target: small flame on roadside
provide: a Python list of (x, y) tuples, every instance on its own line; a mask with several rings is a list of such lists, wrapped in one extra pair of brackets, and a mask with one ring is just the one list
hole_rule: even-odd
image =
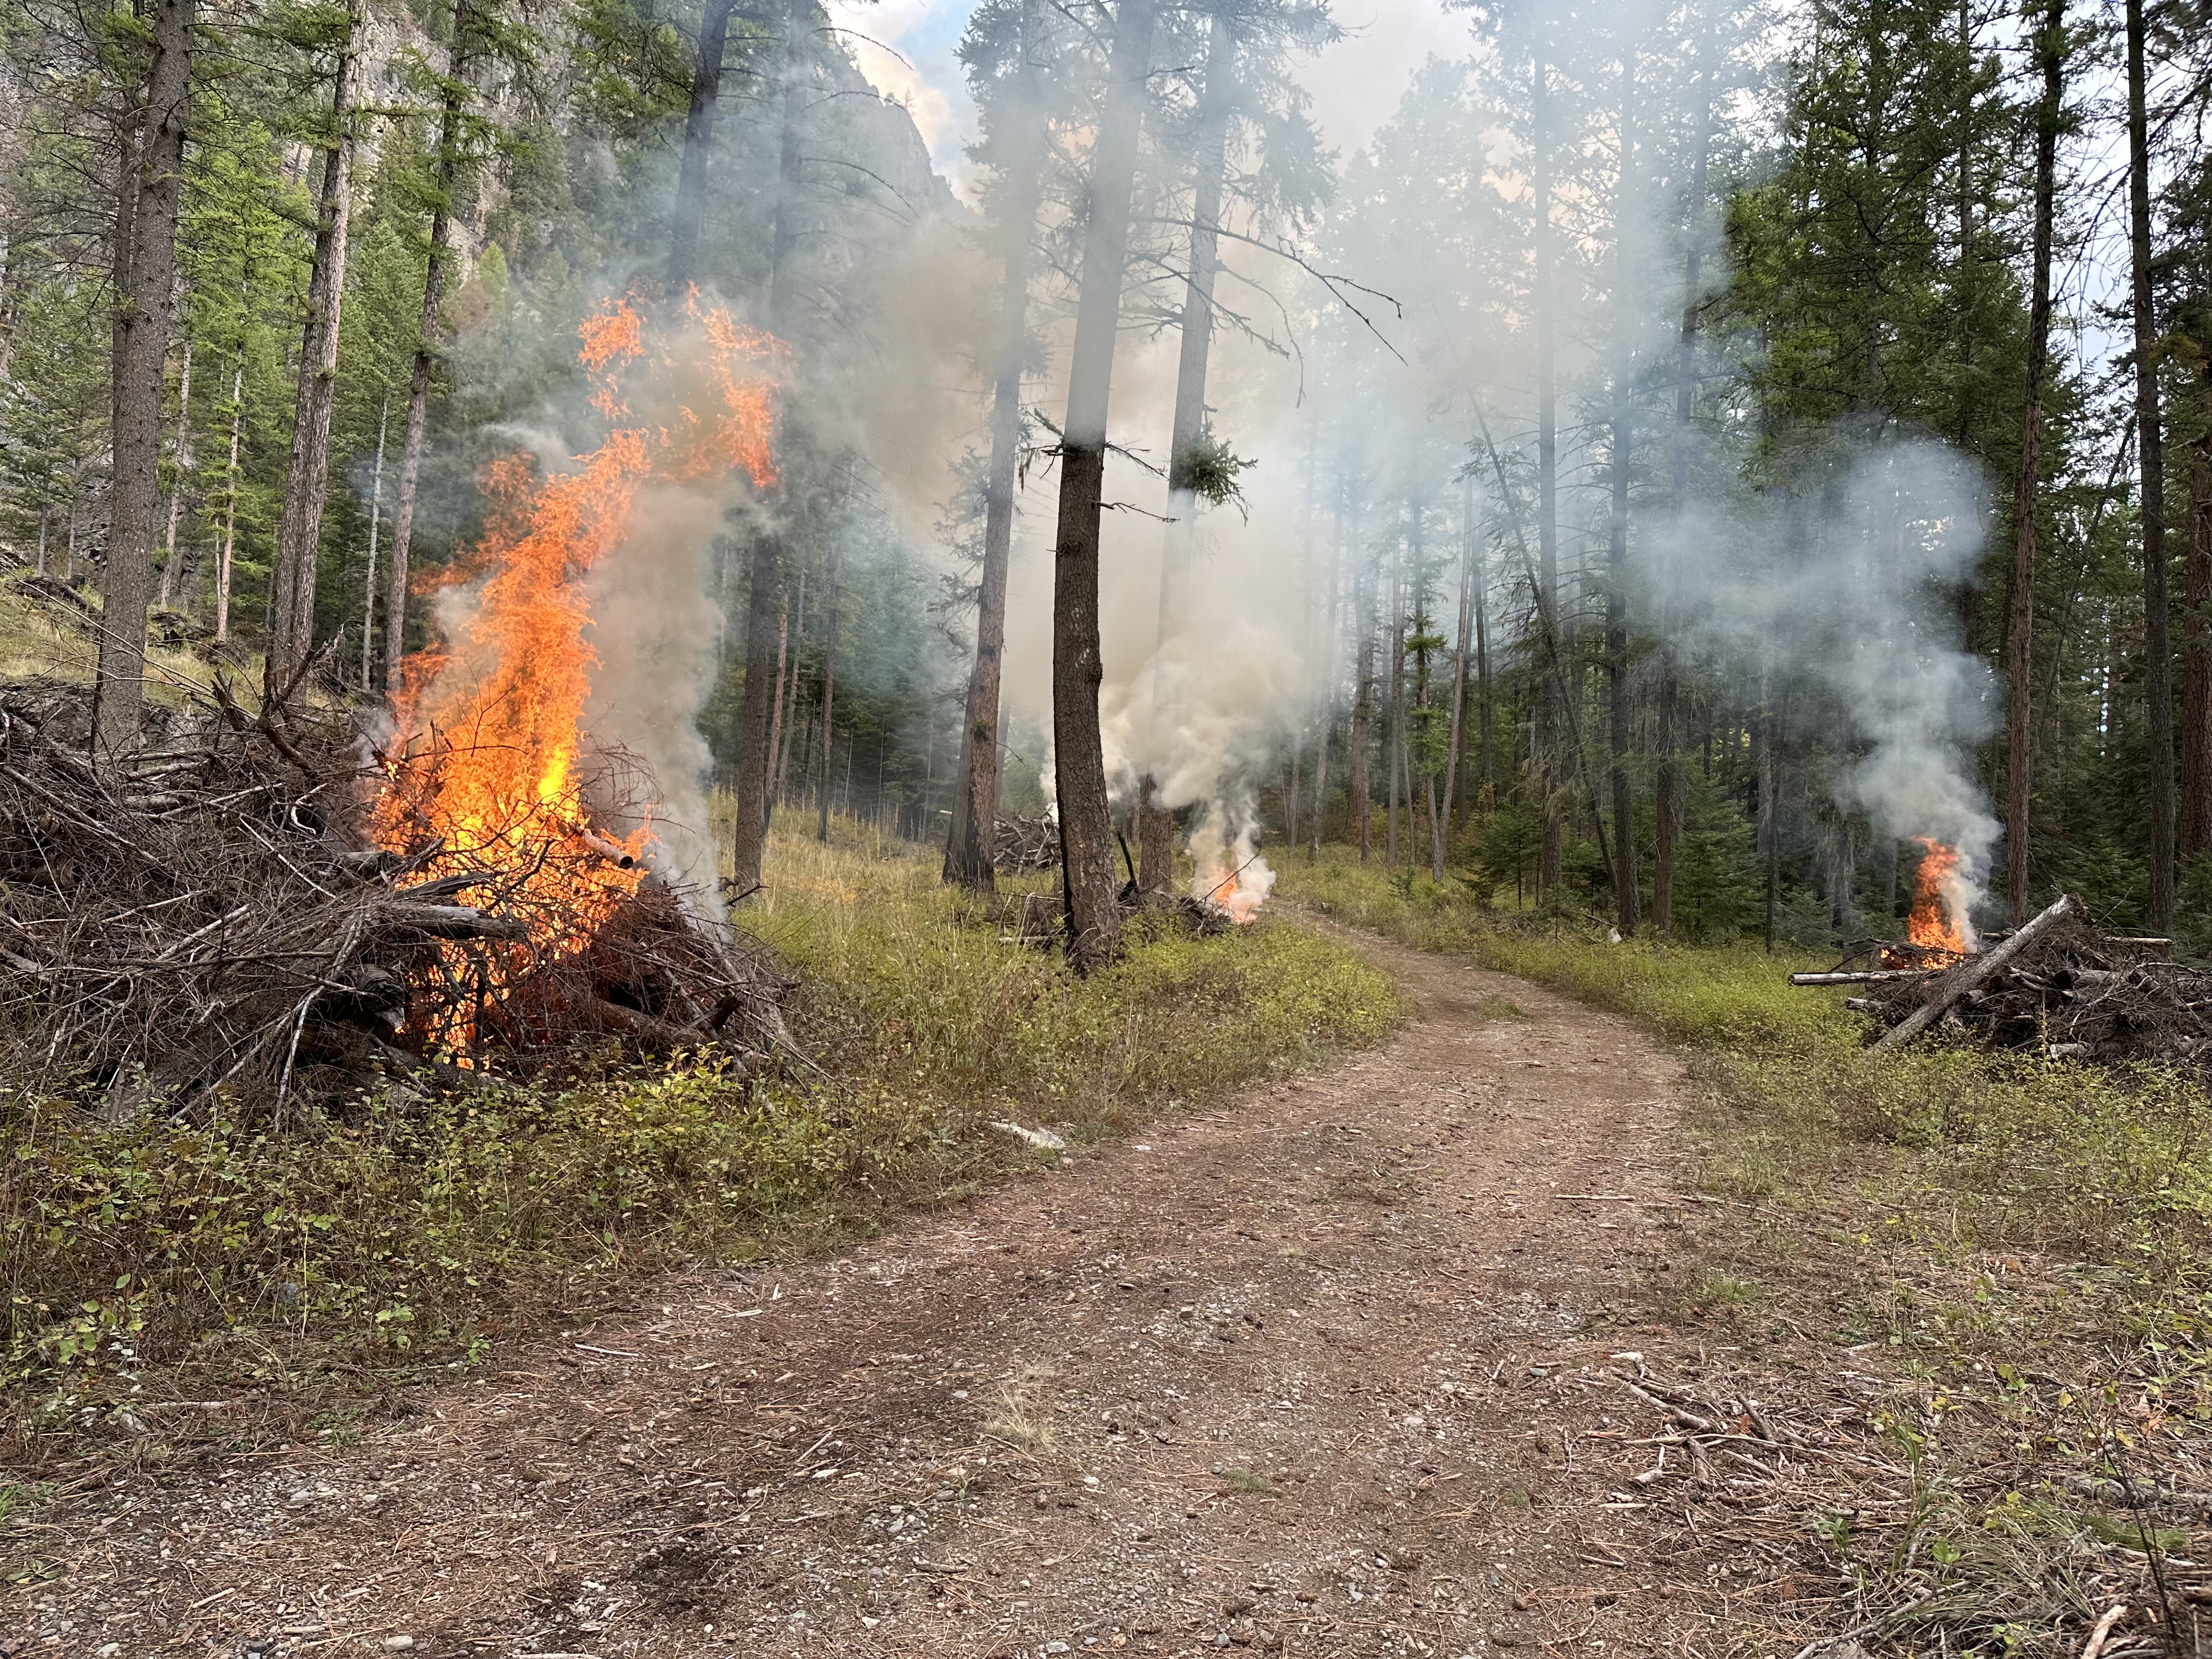
[(691, 290), (677, 315), (657, 325), (627, 299), (608, 300), (580, 325), (579, 361), (592, 380), (591, 404), (610, 424), (604, 441), (568, 471), (542, 474), (532, 456), (514, 453), (489, 464), (478, 481), (492, 504), (483, 537), (452, 579), (480, 581), (473, 614), (458, 638), (408, 659), (405, 687), (394, 699), (395, 735), (385, 755), (387, 781), (371, 817), (376, 843), (402, 853), (436, 837), (444, 849), (422, 867), (424, 878), (492, 868), (496, 901), (528, 922), (530, 944), (514, 947), (518, 969), (536, 951), (580, 950), (641, 884), (649, 823), (618, 837), (590, 825), (584, 798), (589, 780), (582, 724), (598, 657), (589, 639), (588, 574), (623, 544), (640, 489), (651, 481), (711, 483), (741, 471), (761, 490), (774, 485), (774, 391), (783, 349), (771, 336), (743, 327)]
[(1906, 939), (1914, 945), (1958, 959), (1978, 949), (1978, 939), (1969, 915), (1975, 892), (1964, 871), (1962, 856), (1958, 848), (1927, 836), (1911, 837), (1923, 849), (1906, 926)]
[(1252, 921), (1267, 898), (1276, 875), (1255, 849), (1255, 836), (1249, 827), (1231, 836), (1224, 835), (1224, 817), (1218, 806), (1209, 812), (1192, 834), (1190, 847), (1197, 869), (1190, 891), (1192, 896), (1224, 913), (1231, 921), (1242, 927)]

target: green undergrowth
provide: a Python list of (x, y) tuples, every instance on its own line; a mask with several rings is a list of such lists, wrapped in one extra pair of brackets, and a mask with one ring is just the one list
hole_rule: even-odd
[(2212, 1212), (2212, 1094), (2193, 1078), (2155, 1067), (2114, 1069), (1924, 1042), (1892, 1054), (1866, 1051), (1867, 1020), (1845, 1008), (1844, 992), (1791, 987), (1790, 972), (1831, 964), (1809, 957), (1770, 956), (1754, 945), (1721, 948), (1613, 939), (1591, 918), (1543, 918), (1485, 906), (1462, 882), (1439, 885), (1337, 854), (1317, 864), (1291, 857), (1276, 890), (1323, 914), (1418, 947), (1454, 952), (1636, 1019), (1686, 1053), (1704, 1085), (1705, 1178), (1737, 1197), (1829, 1203), (1843, 1179), (1861, 1200), (1886, 1211), (1932, 1245), (2025, 1249), (2127, 1267), (2145, 1283), (2176, 1272), (2191, 1279)]
[(1398, 1017), (1389, 981), (1349, 950), (1295, 925), (1266, 922), (1220, 939), (1138, 931), (1121, 964), (1078, 981), (1050, 954), (1012, 942), (995, 911), (941, 889), (934, 856), (842, 823), (832, 846), (779, 835), (766, 899), (744, 916), (799, 981), (792, 1019), (807, 1061), (749, 1082), (711, 1054), (647, 1075), (588, 1064), (562, 1088), (492, 1085), (430, 1101), (380, 1097), (282, 1134), (228, 1115), (105, 1127), (67, 1103), (0, 1090), (0, 1242), (9, 1304), (0, 1376), (19, 1433), (115, 1425), (135, 1435), (170, 1431), (155, 1397), (211, 1389), (298, 1401), (416, 1366), (466, 1364), (537, 1316), (602, 1299), (644, 1271), (796, 1254), (869, 1229), (901, 1206), (963, 1199), (990, 1180), (1053, 1164), (988, 1127), (994, 1118), (1052, 1126), (1073, 1146), (1384, 1035)]

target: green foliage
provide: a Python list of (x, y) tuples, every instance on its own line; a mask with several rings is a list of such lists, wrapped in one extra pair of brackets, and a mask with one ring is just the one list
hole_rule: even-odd
[(1208, 421), (1186, 449), (1173, 459), (1172, 473), (1176, 480), (1202, 501), (1217, 508), (1243, 502), (1241, 476), (1258, 465), (1257, 460), (1237, 455), (1225, 440), (1218, 436)]

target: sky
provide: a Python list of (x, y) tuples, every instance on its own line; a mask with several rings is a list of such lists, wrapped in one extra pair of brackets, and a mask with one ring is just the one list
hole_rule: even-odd
[[(954, 52), (971, 9), (971, 0), (830, 0), (830, 12), (852, 47), (861, 68), (878, 89), (906, 104), (930, 148), (934, 165), (964, 194), (968, 167), (962, 151), (975, 132), (975, 115)], [(1468, 20), (1435, 0), (1340, 0), (1335, 14), (1346, 38), (1305, 61), (1300, 75), (1326, 143), (1348, 155), (1368, 141), (1376, 127), (1392, 113), (1413, 71), (1431, 55), (1457, 55), (1468, 39)]]

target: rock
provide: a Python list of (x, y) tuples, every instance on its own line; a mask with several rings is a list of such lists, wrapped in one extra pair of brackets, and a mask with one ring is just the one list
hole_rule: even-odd
[(1047, 1643), (1044, 1650), (1047, 1655), (1066, 1654), (1070, 1651), (1070, 1644), (1063, 1640), (1054, 1640)]
[(415, 1638), (410, 1634), (395, 1634), (384, 1638), (382, 1644), (385, 1650), (392, 1652), (401, 1652), (411, 1650), (415, 1644)]
[(1492, 1627), (1489, 1632), (1491, 1641), (1497, 1646), (1509, 1648), (1520, 1645), (1523, 1639), (1522, 1632), (1518, 1627), (1507, 1624), (1500, 1624)]
[(314, 1494), (311, 1489), (303, 1487), (292, 1491), (287, 1500), (287, 1506), (295, 1509), (303, 1507), (313, 1501)]
[(1051, 1130), (1042, 1127), (1030, 1129), (1008, 1121), (991, 1121), (989, 1127), (1023, 1140), (1034, 1150), (1064, 1152), (1068, 1145), (1063, 1138)]

